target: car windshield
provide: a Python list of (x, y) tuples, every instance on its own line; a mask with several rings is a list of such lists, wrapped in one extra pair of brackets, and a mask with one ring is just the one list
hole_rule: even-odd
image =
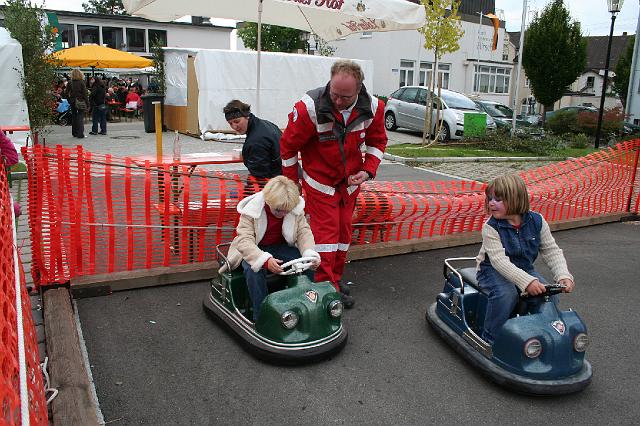
[(460, 109), (465, 110), (479, 110), (475, 103), (465, 96), (454, 92), (445, 92), (443, 91), (441, 96), (445, 103), (447, 104), (448, 108)]
[(482, 103), (483, 105), (488, 112), (491, 116), (496, 117), (511, 118), (513, 115), (513, 110), (506, 106), (501, 104)]

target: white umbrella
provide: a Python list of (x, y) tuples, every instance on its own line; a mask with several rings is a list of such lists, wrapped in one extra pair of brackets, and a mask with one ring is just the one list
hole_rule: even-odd
[(260, 79), (261, 23), (299, 29), (309, 32), (329, 41), (344, 37), (353, 33), (418, 29), (425, 24), (425, 11), (422, 5), (403, 0), (185, 0), (181, 1), (171, 0), (122, 0), (127, 12), (133, 15), (161, 21), (172, 21), (187, 15), (232, 19), (240, 21), (258, 22), (257, 89), (257, 98), (259, 106)]

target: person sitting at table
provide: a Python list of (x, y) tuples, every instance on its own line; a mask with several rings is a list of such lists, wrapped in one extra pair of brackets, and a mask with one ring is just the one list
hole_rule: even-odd
[(118, 102), (117, 101), (117, 97), (116, 95), (113, 87), (109, 87), (107, 90), (107, 92), (105, 98), (105, 102), (109, 104), (110, 103)]
[(304, 207), (305, 203), (299, 192), (297, 185), (291, 180), (283, 176), (277, 176), (268, 181), (263, 190), (243, 199), (236, 207), (240, 217), (236, 230), (237, 235), (232, 242), (228, 252), (227, 261), (220, 269), (220, 274), (229, 268), (233, 270), (242, 265), (253, 308), (253, 322), (259, 318), (261, 304), (268, 293), (266, 277), (267, 271), (275, 274), (283, 272), (280, 264), (303, 256), (314, 258), (311, 269), (305, 273), (313, 281), (314, 270), (320, 265), (320, 255), (314, 250), (315, 240), (305, 217)]
[(142, 101), (139, 95), (133, 87), (129, 89), (129, 93), (127, 95), (125, 99), (125, 104), (127, 109), (132, 109), (136, 110), (141, 106), (142, 102)]
[(250, 112), (250, 105), (237, 100), (231, 100), (223, 109), (224, 116), (231, 128), (239, 134), (247, 134), (242, 150), (243, 161), (252, 176), (259, 178), (271, 178), (281, 174), (281, 163), (279, 142), (282, 134), (280, 130), (274, 123), (257, 117)]

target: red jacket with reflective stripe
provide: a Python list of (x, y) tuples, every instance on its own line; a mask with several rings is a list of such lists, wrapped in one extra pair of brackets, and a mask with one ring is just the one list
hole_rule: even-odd
[[(309, 92), (295, 104), (293, 111), (289, 115), (288, 125), (280, 141), (283, 174), (294, 181), (298, 180), (297, 158), (300, 151), (303, 170), (311, 177), (322, 184), (335, 187), (341, 184), (346, 185), (346, 178), (362, 170), (367, 171), (374, 178), (387, 144), (387, 137), (384, 125), (384, 106), (383, 102), (369, 95), (363, 85), (345, 127), (341, 114), (333, 108), (327, 85)], [(366, 144), (366, 153), (363, 160), (361, 149), (362, 144)], [(343, 139), (344, 161), (340, 146)]]

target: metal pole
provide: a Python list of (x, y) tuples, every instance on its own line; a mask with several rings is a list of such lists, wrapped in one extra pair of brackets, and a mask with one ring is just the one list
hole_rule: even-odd
[(161, 164), (163, 156), (162, 135), (162, 118), (161, 101), (153, 101), (152, 104), (154, 106), (155, 120), (156, 147), (157, 163)]
[[(625, 116), (631, 120), (631, 106), (636, 96), (636, 91), (634, 90), (636, 78), (639, 74), (640, 70), (638, 68), (638, 58), (640, 47), (640, 43), (635, 42), (629, 79), (628, 89), (627, 93), (625, 109)], [(636, 33), (634, 40), (637, 40), (638, 34), (640, 34), (640, 15), (639, 15), (637, 24)]]
[(480, 50), (481, 47), (480, 30), (481, 32), (483, 14), (481, 9), (479, 13), (480, 17), (478, 30), (477, 35), (477, 63), (476, 67), (477, 67), (475, 74), (475, 92), (480, 94), (480, 76), (479, 72), (480, 68)]
[(605, 69), (602, 92), (601, 94), (600, 107), (599, 111), (597, 128), (596, 132), (595, 147), (597, 149), (599, 148), (599, 144), (601, 133), (602, 122), (604, 109), (605, 97), (607, 86), (608, 75), (610, 60), (610, 54), (615, 21), (616, 17), (615, 13), (612, 14), (610, 31), (608, 43), (607, 53), (605, 65)]
[(519, 44), (518, 59), (516, 82), (513, 107), (512, 122), (511, 136), (513, 137), (515, 134), (517, 111), (517, 107), (519, 106), (519, 93), (521, 74), (522, 63), (523, 53), (523, 47), (525, 35), (526, 20), (527, 14), (527, 0), (523, 0), (523, 7), (521, 28)]
[(258, 20), (257, 43), (257, 85), (256, 102), (256, 106), (255, 110), (257, 116), (260, 116), (260, 94), (261, 56), (261, 22), (263, 7), (263, 0), (259, 0), (258, 5)]

